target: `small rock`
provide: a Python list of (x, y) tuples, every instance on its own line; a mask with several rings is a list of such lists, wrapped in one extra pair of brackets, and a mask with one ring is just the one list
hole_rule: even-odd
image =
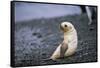
[(90, 31), (94, 30), (94, 27), (90, 27), (89, 29)]
[(82, 41), (80, 41), (80, 44), (83, 45), (85, 43)]
[(39, 33), (34, 33), (31, 35), (38, 36), (36, 37), (41, 38), (43, 36)]
[(87, 45), (89, 43), (85, 42), (84, 45)]
[(46, 55), (46, 53), (42, 53), (42, 55)]
[(35, 43), (31, 43), (31, 45), (38, 45)]
[(43, 36), (40, 34), (36, 37), (41, 38)]
[(37, 33), (32, 33), (32, 35), (37, 35)]

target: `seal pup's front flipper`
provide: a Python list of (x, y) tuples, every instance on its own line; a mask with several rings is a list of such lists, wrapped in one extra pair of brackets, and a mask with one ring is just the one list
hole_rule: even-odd
[(68, 44), (63, 42), (61, 45), (60, 50), (60, 57), (63, 58), (64, 58), (65, 52), (66, 52), (68, 48)]

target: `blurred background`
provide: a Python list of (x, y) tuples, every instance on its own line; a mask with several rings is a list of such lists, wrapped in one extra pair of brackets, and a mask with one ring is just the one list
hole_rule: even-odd
[(62, 5), (48, 4), (34, 3), (22, 3), (16, 2), (15, 7), (15, 21), (17, 22), (18, 21), (22, 21), (34, 19), (43, 18), (51, 18), (63, 16), (68, 15), (73, 15), (77, 14), (78, 15), (82, 13), (82, 12), (79, 6), (77, 6), (73, 5), (75, 6), (69, 5), (65, 6), (67, 5)]

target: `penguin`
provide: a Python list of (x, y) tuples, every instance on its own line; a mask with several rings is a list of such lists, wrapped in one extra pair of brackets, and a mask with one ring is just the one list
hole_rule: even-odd
[(60, 24), (60, 28), (64, 35), (64, 37), (63, 35), (64, 39), (62, 43), (58, 46), (51, 56), (50, 59), (54, 60), (54, 61), (58, 59), (67, 57), (72, 55), (76, 52), (77, 46), (78, 41), (77, 32), (75, 28), (71, 22), (63, 22)]

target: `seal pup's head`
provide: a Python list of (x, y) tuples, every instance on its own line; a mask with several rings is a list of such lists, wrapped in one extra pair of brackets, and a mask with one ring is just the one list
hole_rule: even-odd
[(64, 32), (68, 32), (74, 29), (74, 26), (69, 22), (62, 22), (60, 25), (60, 29)]

